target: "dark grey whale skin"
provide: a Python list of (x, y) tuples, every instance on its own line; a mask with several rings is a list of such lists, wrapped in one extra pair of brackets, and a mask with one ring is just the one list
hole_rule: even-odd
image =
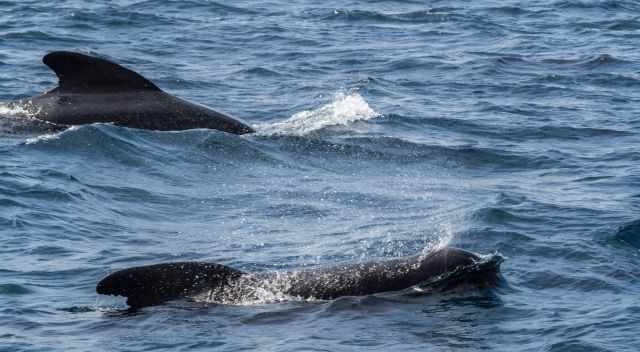
[[(332, 299), (343, 296), (352, 296), (365, 295), (388, 291), (396, 291), (408, 288), (460, 269), (467, 268), (479, 262), (480, 258), (476, 254), (456, 248), (449, 247), (434, 251), (424, 256), (415, 256), (384, 261), (329, 267), (324, 269), (282, 273), (246, 273), (223, 265), (201, 262), (176, 262), (129, 268), (110, 274), (98, 283), (96, 290), (98, 294), (122, 296), (127, 298), (127, 303), (132, 309), (160, 304), (167, 301), (191, 296), (210, 291), (242, 291), (241, 283), (244, 278), (250, 277), (249, 282), (286, 280), (282, 293), (296, 297), (324, 299)], [(493, 283), (497, 280), (497, 266), (490, 269), (462, 279), (470, 284)], [(226, 295), (233, 296), (235, 292), (226, 292)]]
[(19, 106), (27, 110), (32, 117), (58, 125), (66, 126), (96, 123), (112, 123), (119, 126), (142, 129), (165, 131), (174, 131), (201, 128), (214, 129), (235, 134), (242, 134), (255, 132), (250, 126), (241, 121), (203, 106), (186, 101), (168, 94), (137, 73), (107, 60), (78, 53), (59, 51), (45, 55), (42, 61), (55, 72), (59, 79), (59, 86), (39, 96), (9, 102), (9, 106)]

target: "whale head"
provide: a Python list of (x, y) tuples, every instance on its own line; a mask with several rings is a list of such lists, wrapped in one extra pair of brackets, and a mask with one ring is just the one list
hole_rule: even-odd
[(420, 257), (420, 268), (427, 276), (435, 276), (455, 270), (460, 267), (464, 267), (472, 265), (479, 261), (481, 259), (477, 254), (464, 250), (452, 247), (446, 247), (444, 248), (438, 249)]
[(413, 277), (416, 282), (426, 283), (427, 286), (432, 286), (441, 290), (447, 290), (456, 288), (462, 286), (470, 286), (481, 287), (494, 286), (498, 281), (499, 266), (502, 261), (502, 257), (498, 256), (494, 256), (487, 260), (474, 253), (461, 249), (450, 247), (446, 247), (434, 251), (419, 257), (417, 267), (413, 273)]
[(179, 298), (227, 283), (231, 279), (241, 276), (242, 272), (219, 264), (196, 262), (178, 262), (174, 263), (159, 264), (130, 268), (112, 273), (100, 281), (96, 288), (97, 294), (110, 295), (126, 297), (128, 305), (132, 308), (136, 308), (148, 306)]

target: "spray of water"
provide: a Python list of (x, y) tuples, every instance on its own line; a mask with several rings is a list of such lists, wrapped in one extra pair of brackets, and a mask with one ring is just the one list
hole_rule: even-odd
[(290, 295), (285, 293), (289, 290), (296, 273), (275, 272), (268, 276), (264, 276), (259, 274), (247, 274), (229, 286), (215, 288), (196, 296), (192, 299), (202, 302), (235, 305), (251, 305), (290, 301), (314, 301), (314, 298), (303, 298)]
[(423, 257), (434, 251), (447, 247), (451, 242), (454, 236), (454, 232), (450, 224), (444, 224), (438, 228), (439, 230), (434, 237), (427, 242), (421, 253), (421, 257)]

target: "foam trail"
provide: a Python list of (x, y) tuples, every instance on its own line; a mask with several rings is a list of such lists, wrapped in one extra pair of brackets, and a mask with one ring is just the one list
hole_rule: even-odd
[(260, 135), (305, 135), (322, 129), (328, 126), (342, 125), (346, 125), (353, 122), (367, 120), (377, 117), (381, 115), (370, 107), (364, 98), (356, 92), (353, 92), (348, 94), (338, 93), (332, 102), (317, 109), (298, 112), (288, 119), (283, 121), (270, 124), (261, 124), (257, 126)]

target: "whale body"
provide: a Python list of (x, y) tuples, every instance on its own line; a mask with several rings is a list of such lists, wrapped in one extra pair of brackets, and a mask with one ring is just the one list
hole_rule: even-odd
[(190, 297), (203, 297), (212, 302), (229, 303), (255, 298), (257, 290), (261, 288), (289, 296), (306, 299), (332, 299), (343, 296), (355, 296), (402, 290), (448, 275), (454, 279), (446, 282), (448, 286), (463, 284), (481, 285), (494, 284), (497, 278), (500, 259), (489, 263), (483, 263), (478, 255), (464, 250), (453, 248), (443, 248), (424, 255), (374, 262), (329, 267), (321, 269), (292, 272), (248, 273), (218, 264), (202, 262), (182, 262), (166, 263), (129, 268), (112, 273), (100, 281), (96, 288), (98, 294), (127, 297), (127, 303), (132, 309), (155, 305), (175, 299)]
[(163, 91), (150, 81), (133, 71), (105, 59), (72, 52), (58, 51), (50, 53), (43, 57), (43, 62), (55, 72), (59, 79), (59, 83), (57, 87), (41, 95), (6, 103), (9, 108), (17, 108), (28, 113), (29, 117), (62, 127), (95, 123), (112, 123), (119, 126), (152, 130), (171, 131), (201, 128), (214, 129), (236, 134), (255, 132), (249, 125), (222, 113), (214, 111), (204, 106), (192, 103), (173, 96)]

